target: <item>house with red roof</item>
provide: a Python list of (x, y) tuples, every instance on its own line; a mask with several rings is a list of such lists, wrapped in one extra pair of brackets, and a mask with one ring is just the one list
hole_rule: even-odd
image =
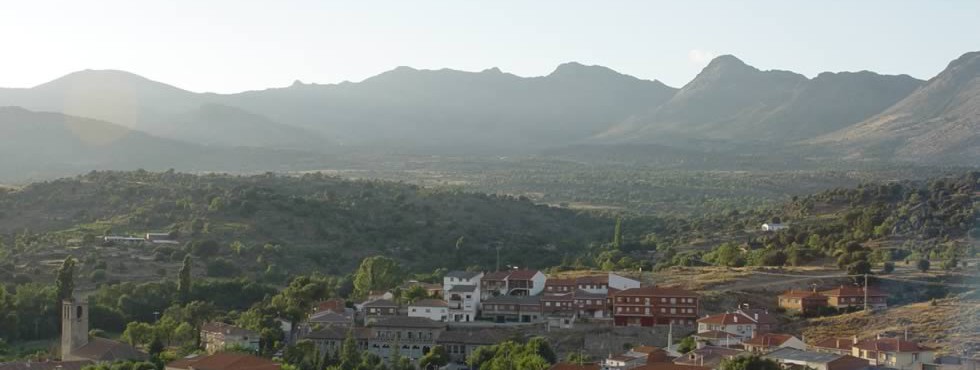
[(697, 293), (677, 287), (648, 286), (644, 287), (626, 289), (613, 293), (612, 305), (613, 309), (612, 315), (616, 326), (648, 326), (673, 324), (676, 325), (694, 325), (699, 313), (700, 297)]
[(792, 289), (779, 295), (778, 300), (779, 307), (783, 308), (789, 311), (798, 311), (805, 315), (809, 315), (817, 313), (823, 307), (828, 307), (828, 297), (815, 291), (795, 290)]
[(728, 312), (714, 315), (706, 316), (697, 320), (698, 326), (697, 333), (702, 333), (714, 331), (731, 334), (737, 337), (741, 340), (745, 340), (751, 338), (757, 334), (757, 323), (752, 317), (748, 316), (741, 312), (737, 311), (735, 312)]
[(833, 353), (843, 355), (850, 355), (852, 352), (852, 346), (858, 342), (858, 340), (856, 336), (852, 338), (827, 338), (810, 345), (809, 348), (812, 351), (826, 353)]
[(868, 306), (872, 309), (882, 309), (887, 308), (887, 294), (873, 287), (863, 287), (842, 285), (836, 288), (819, 292), (828, 298), (828, 306), (840, 309), (853, 308), (864, 308), (864, 297), (867, 296), (868, 302)]
[(851, 355), (863, 359), (868, 360), (871, 365), (893, 368), (902, 370), (920, 368), (922, 364), (932, 364), (935, 360), (935, 353), (933, 349), (921, 346), (917, 343), (899, 338), (876, 338), (859, 341), (853, 345)]

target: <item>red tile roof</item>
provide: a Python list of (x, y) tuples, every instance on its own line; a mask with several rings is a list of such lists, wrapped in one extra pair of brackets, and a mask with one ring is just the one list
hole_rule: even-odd
[(615, 296), (642, 296), (665, 297), (700, 297), (697, 293), (684, 289), (675, 287), (647, 286), (648, 287), (633, 288), (620, 291), (615, 294)]
[(756, 346), (765, 347), (779, 346), (783, 344), (794, 337), (788, 334), (767, 333), (759, 335), (742, 342), (743, 344)]
[[(864, 291), (863, 287), (851, 286), (842, 285), (842, 286), (830, 290), (822, 291), (821, 294), (830, 297), (864, 297)], [(873, 287), (868, 287), (868, 297), (883, 297), (888, 295)]]
[(340, 313), (344, 311), (345, 305), (345, 300), (338, 298), (333, 298), (317, 303), (314, 312), (320, 312), (328, 310)]
[(825, 349), (846, 350), (850, 350), (853, 345), (853, 338), (830, 338), (819, 341), (812, 346)]
[(773, 314), (769, 313), (768, 310), (762, 309), (755, 309), (747, 308), (739, 311), (741, 312), (759, 324), (778, 324), (779, 322), (778, 318)]
[(868, 339), (860, 341), (854, 346), (863, 350), (887, 352), (916, 352), (929, 351), (929, 350), (918, 345), (917, 343), (896, 338), (881, 338), (877, 339)]
[(753, 324), (756, 322), (751, 318), (739, 313), (725, 313), (705, 317), (697, 320), (698, 323), (725, 325), (740, 324)]
[(221, 352), (213, 355), (181, 359), (170, 363), (165, 366), (169, 368), (203, 370), (280, 370), (280, 364), (264, 358), (246, 354), (229, 352)]
[(545, 286), (571, 286), (576, 284), (576, 279), (572, 278), (549, 278), (546, 282)]
[(540, 272), (537, 270), (512, 270), (507, 278), (510, 280), (530, 280)]

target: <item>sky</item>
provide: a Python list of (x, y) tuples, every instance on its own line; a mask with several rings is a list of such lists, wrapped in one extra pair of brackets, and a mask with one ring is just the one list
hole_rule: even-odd
[(729, 53), (760, 69), (792, 70), (811, 77), (821, 72), (866, 70), (929, 79), (964, 52), (980, 50), (980, 1), (834, 1), (674, 1), (598, 1), (552, 0), (436, 1), (418, 0), (376, 1), (126, 0), (46, 1), (0, 0), (0, 87), (31, 87), (82, 69), (120, 69), (193, 91), (227, 93), (290, 85), (294, 80), (319, 83), (358, 81), (402, 65), (426, 70), (444, 68), (477, 71), (493, 67), (521, 76), (545, 76), (561, 63), (572, 61), (601, 65), (644, 79), (657, 79), (677, 88), (688, 82), (715, 56)]

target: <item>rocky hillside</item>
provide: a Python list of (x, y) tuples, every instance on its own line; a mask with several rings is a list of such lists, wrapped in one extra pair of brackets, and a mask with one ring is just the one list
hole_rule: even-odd
[(848, 127), (812, 141), (815, 145), (832, 145), (844, 148), (854, 157), (898, 158), (915, 162), (977, 164), (980, 157), (980, 52), (970, 52), (951, 62), (946, 69), (912, 94), (888, 109), (852, 127)]

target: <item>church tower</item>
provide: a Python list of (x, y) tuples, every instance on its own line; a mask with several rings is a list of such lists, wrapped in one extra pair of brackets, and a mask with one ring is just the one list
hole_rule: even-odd
[(61, 356), (63, 361), (71, 359), (71, 352), (87, 344), (88, 342), (89, 315), (87, 302), (71, 298), (63, 300), (62, 311), (62, 327), (61, 350)]

